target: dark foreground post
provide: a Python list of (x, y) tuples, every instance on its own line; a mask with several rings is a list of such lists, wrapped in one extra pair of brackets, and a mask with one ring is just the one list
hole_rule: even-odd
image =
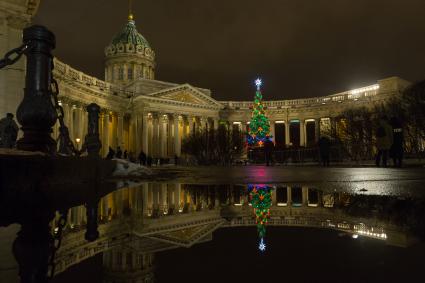
[(86, 136), (85, 135), (85, 140), (83, 146), (82, 151), (83, 153), (86, 149), (89, 157), (100, 157), (99, 152), (101, 148), (101, 143), (99, 137), (99, 118), (100, 108), (96, 103), (92, 103), (87, 106), (88, 118), (88, 132)]
[(24, 94), (24, 98), (17, 110), (17, 118), (22, 127), (24, 135), (17, 143), (17, 148), (22, 150), (33, 151), (39, 151), (53, 154), (56, 150), (56, 144), (50, 135), (57, 118), (57, 114), (52, 102), (51, 91), (52, 56), (51, 50), (55, 48), (55, 38), (54, 34), (42, 26), (34, 25), (23, 30), (23, 42), (29, 45), (27, 54), (26, 80)]

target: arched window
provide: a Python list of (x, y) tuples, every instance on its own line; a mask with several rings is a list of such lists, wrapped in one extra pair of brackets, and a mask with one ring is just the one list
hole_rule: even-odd
[(128, 76), (128, 79), (131, 80), (133, 79), (133, 69), (132, 68), (128, 68), (128, 74), (127, 72)]
[(119, 80), (123, 80), (124, 78), (124, 70), (121, 66), (118, 70), (118, 78)]

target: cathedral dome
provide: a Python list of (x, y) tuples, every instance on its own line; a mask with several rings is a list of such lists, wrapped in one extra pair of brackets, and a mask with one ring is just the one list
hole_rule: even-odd
[(116, 35), (113, 39), (111, 43), (112, 45), (116, 45), (120, 43), (124, 44), (128, 44), (141, 45), (150, 48), (150, 46), (147, 40), (138, 32), (136, 27), (135, 22), (132, 17), (129, 17), (129, 21), (128, 22), (122, 30), (121, 32)]
[(135, 22), (131, 13), (127, 23), (124, 27), (112, 40), (110, 44), (105, 49), (105, 80), (108, 82), (122, 84), (127, 84), (139, 78), (150, 79), (154, 79), (155, 65), (155, 53), (148, 42), (137, 30)]

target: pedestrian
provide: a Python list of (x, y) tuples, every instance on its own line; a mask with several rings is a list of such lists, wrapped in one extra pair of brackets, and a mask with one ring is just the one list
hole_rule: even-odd
[(142, 150), (139, 155), (138, 157), (139, 163), (140, 165), (144, 165), (144, 166), (146, 165), (147, 157), (145, 153), (142, 151), (144, 150)]
[(378, 168), (381, 164), (381, 159), (383, 167), (387, 167), (387, 162), (389, 151), (392, 145), (393, 141), (393, 130), (391, 126), (388, 121), (388, 116), (384, 115), (380, 118), (378, 127), (376, 131), (376, 144), (378, 152), (377, 151), (376, 160), (376, 165)]
[(122, 151), (119, 145), (117, 148), (116, 154), (116, 158), (117, 158), (121, 159), (122, 157), (123, 152)]
[(7, 113), (5, 118), (1, 119), (0, 122), (0, 148), (11, 148), (15, 147), (16, 142), (19, 129), (17, 124), (14, 120), (14, 115), (11, 113)]
[(123, 154), (123, 158), (126, 159), (128, 159), (128, 153), (126, 149)]
[(264, 144), (264, 149), (266, 162), (266, 166), (270, 166), (270, 165), (272, 161), (272, 155), (274, 147), (274, 145), (270, 138), (267, 138)]
[(147, 156), (146, 159), (146, 165), (149, 167), (153, 166), (152, 165), (153, 158), (151, 156)]
[(329, 137), (325, 135), (324, 135), (322, 136), (321, 136), (318, 143), (319, 149), (320, 158), (321, 162), (324, 167), (329, 167), (330, 163), (330, 145), (331, 143)]
[(109, 149), (108, 153), (106, 157), (106, 159), (113, 159), (115, 156), (115, 152), (110, 146)]
[(390, 151), (390, 156), (392, 157), (394, 166), (397, 167), (402, 167), (403, 151), (403, 147), (404, 137), (403, 132), (402, 125), (400, 121), (397, 117), (392, 117), (390, 121), (391, 127), (392, 125), (393, 135), (393, 142)]

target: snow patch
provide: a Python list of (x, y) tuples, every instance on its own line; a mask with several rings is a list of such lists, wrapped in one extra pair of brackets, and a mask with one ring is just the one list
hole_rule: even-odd
[(117, 163), (117, 165), (115, 170), (112, 175), (113, 176), (139, 176), (152, 175), (153, 173), (150, 169), (144, 166), (138, 165), (140, 164), (133, 163), (123, 159), (114, 159)]

